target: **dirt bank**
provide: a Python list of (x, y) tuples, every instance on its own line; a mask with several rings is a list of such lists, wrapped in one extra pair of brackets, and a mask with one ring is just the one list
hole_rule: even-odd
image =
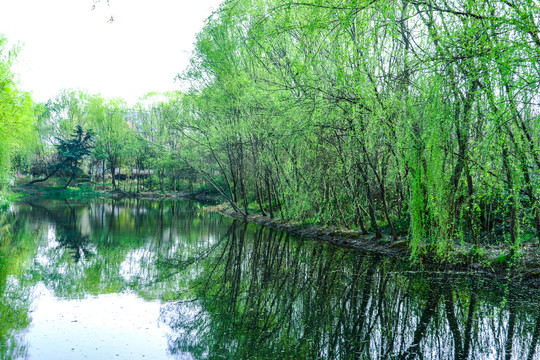
[[(411, 257), (411, 251), (405, 238), (394, 240), (389, 236), (385, 236), (381, 239), (375, 239), (373, 235), (364, 235), (356, 231), (311, 225), (305, 225), (292, 222), (288, 222), (278, 219), (271, 219), (267, 216), (257, 215), (250, 215), (246, 217), (236, 212), (226, 205), (205, 207), (206, 212), (217, 212), (223, 215), (277, 229), (307, 238), (320, 241), (346, 248), (372, 252), (402, 260), (409, 261)], [(467, 249), (454, 249), (447, 260), (437, 258), (436, 254), (426, 250), (421, 257), (421, 262), (439, 270), (470, 271), (478, 272), (490, 275), (503, 276), (518, 280), (523, 280), (540, 287), (540, 249), (533, 245), (524, 245), (521, 255), (514, 263), (510, 264), (504, 248), (500, 247), (489, 247), (483, 248), (480, 254), (471, 255)]]

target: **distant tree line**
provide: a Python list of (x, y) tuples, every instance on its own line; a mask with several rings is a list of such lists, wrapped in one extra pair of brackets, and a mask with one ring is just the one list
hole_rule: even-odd
[(104, 186), (128, 191), (155, 190), (177, 190), (189, 188), (195, 180), (193, 170), (178, 159), (178, 154), (182, 146), (179, 135), (169, 124), (177, 122), (181, 96), (178, 92), (165, 94), (151, 93), (141, 99), (134, 107), (129, 107), (122, 99), (106, 99), (98, 95), (91, 95), (81, 90), (65, 90), (45, 103), (35, 105), (35, 116), (37, 124), (38, 144), (33, 153), (26, 157), (26, 163), (19, 165), (23, 172), (39, 178), (31, 183), (47, 179), (55, 172), (72, 180), (76, 172), (71, 163), (66, 167), (57, 167), (65, 161), (63, 145), (91, 134), (92, 140), (86, 159), (80, 158), (76, 166), (85, 171), (86, 176), (97, 182), (103, 182)]

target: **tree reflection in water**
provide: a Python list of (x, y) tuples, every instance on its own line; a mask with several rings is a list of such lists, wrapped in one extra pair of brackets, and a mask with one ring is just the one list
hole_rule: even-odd
[(168, 201), (108, 200), (84, 201), (44, 201), (16, 206), (13, 214), (0, 223), (12, 223), (11, 238), (0, 247), (0, 358), (26, 357), (25, 331), (30, 323), (31, 288), (40, 283), (59, 299), (82, 299), (89, 295), (134, 292), (140, 299), (162, 302), (161, 321), (172, 328), (169, 338), (169, 352), (172, 357), (203, 359), (470, 359), (539, 359), (540, 316), (538, 291), (509, 281), (495, 281), (472, 275), (423, 270), (386, 258), (291, 237), (282, 232), (230, 220), (215, 214), (204, 214), (195, 203)]
[[(169, 340), (170, 353), (179, 357), (187, 353), (198, 359), (228, 358), (233, 359), (404, 359), (539, 359), (538, 344), (540, 321), (538, 290), (521, 288), (510, 282), (498, 282), (470, 275), (420, 271), (391, 259), (292, 238), (279, 231), (243, 224), (235, 221), (222, 241), (196, 264), (200, 275), (190, 282), (190, 289), (182, 293), (182, 299), (163, 307), (162, 318), (174, 331)], [(185, 299), (185, 292), (191, 293), (193, 298)]]
[(27, 285), (28, 281), (18, 271), (19, 264), (27, 262), (35, 253), (33, 238), (27, 235), (23, 229), (28, 228), (28, 223), (11, 213), (0, 213), (0, 359), (7, 359), (26, 358), (27, 348), (22, 331), (30, 324), (30, 316), (31, 292)]
[(75, 263), (78, 263), (81, 259), (90, 257), (94, 254), (90, 247), (90, 239), (88, 235), (83, 235), (79, 227), (77, 214), (74, 209), (67, 200), (65, 200), (67, 213), (58, 213), (50, 214), (54, 217), (56, 217), (55, 222), (57, 228), (56, 231), (57, 234), (56, 239), (59, 249), (63, 249), (71, 254)]

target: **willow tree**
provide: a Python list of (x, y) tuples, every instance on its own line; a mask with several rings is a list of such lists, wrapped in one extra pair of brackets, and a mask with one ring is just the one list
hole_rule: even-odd
[(276, 211), (285, 219), (355, 228), (379, 238), (387, 234), (393, 237), (408, 236), (414, 254), (430, 249), (443, 258), (457, 245), (477, 246), (484, 242), (506, 242), (513, 252), (523, 241), (540, 236), (538, 130), (539, 35), (537, 2), (479, 1), (336, 1), (258, 1), (238, 0), (224, 2), (199, 35), (191, 67), (182, 77), (192, 85), (190, 95), (185, 98), (184, 134), (212, 163), (203, 165), (205, 176), (219, 174), (213, 181), (235, 206), (245, 212), (253, 202), (263, 214)]
[(114, 99), (108, 100), (98, 96), (94, 96), (90, 98), (87, 110), (87, 117), (88, 121), (95, 130), (94, 153), (94, 157), (102, 162), (102, 174), (104, 178), (107, 166), (111, 174), (113, 189), (117, 188), (115, 176), (116, 171), (121, 169), (123, 161), (128, 156), (126, 143), (132, 139), (133, 132), (126, 119), (127, 107), (124, 101), (120, 99)]
[(169, 92), (167, 93), (150, 93), (141, 98), (136, 106), (132, 123), (139, 136), (137, 143), (133, 148), (132, 157), (133, 163), (138, 170), (150, 169), (154, 170), (158, 177), (160, 189), (164, 191), (168, 183), (170, 189), (174, 191), (179, 189), (179, 180), (190, 176), (186, 176), (186, 166), (178, 157), (178, 152), (182, 151), (185, 144), (180, 136), (177, 127), (182, 111), (182, 94), (178, 92)]

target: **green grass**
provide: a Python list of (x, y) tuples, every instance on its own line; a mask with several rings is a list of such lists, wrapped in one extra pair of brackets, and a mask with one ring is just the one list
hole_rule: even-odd
[(29, 186), (25, 186), (26, 183), (22, 183), (18, 186), (14, 188), (10, 200), (13, 201), (25, 197), (32, 197), (61, 199), (98, 198), (106, 196), (104, 193), (95, 189), (95, 184), (87, 181), (73, 184), (73, 185), (66, 188), (56, 179), (42, 183)]
[(6, 191), (0, 191), (0, 211), (5, 210), (8, 208), (11, 203), (12, 202), (17, 200), (25, 196), (25, 194), (8, 192)]
[(39, 196), (46, 198), (68, 199), (87, 198), (96, 198), (103, 197), (104, 194), (90, 187), (78, 186), (74, 187), (70, 186), (66, 188), (62, 186), (60, 187), (54, 187), (40, 188)]
[(0, 211), (7, 209), (11, 201), (8, 198), (8, 194), (3, 192), (0, 192)]

